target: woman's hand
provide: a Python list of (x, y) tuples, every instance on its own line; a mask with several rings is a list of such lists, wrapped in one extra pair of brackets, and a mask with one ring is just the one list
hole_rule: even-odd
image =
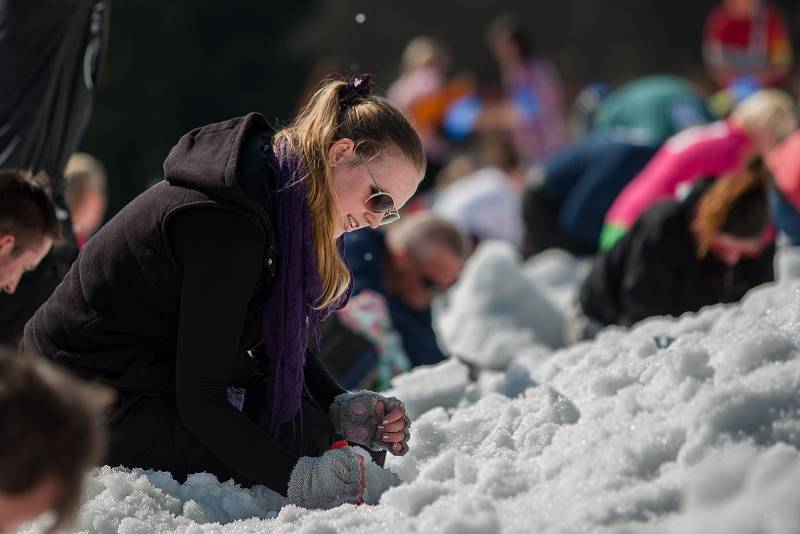
[[(375, 404), (375, 412), (377, 417), (381, 419), (381, 423), (376, 426), (380, 437), (379, 443), (384, 444), (384, 448), (397, 455), (401, 455), (407, 452), (407, 442), (409, 437), (407, 432), (410, 421), (405, 414), (405, 408), (402, 402), (393, 398), (389, 398), (386, 403), (382, 400), (378, 400)], [(389, 412), (383, 415), (388, 408)], [(406, 451), (402, 451), (405, 446)], [(390, 401), (396, 401), (394, 404)]]
[(350, 446), (325, 452), (321, 457), (301, 457), (293, 469), (288, 487), (288, 498), (291, 503), (307, 508), (317, 508), (326, 509), (335, 507), (345, 503), (358, 504), (363, 503), (367, 482), (364, 458)]
[(357, 443), (374, 450), (384, 449), (395, 455), (404, 455), (408, 450), (410, 420), (406, 415), (403, 403), (396, 398), (383, 396), (370, 390), (350, 393), (345, 393), (336, 397), (330, 408), (330, 417), (337, 432), (341, 433), (350, 442)]

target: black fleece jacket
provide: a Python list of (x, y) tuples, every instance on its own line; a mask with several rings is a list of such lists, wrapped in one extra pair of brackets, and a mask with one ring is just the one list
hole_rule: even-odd
[(743, 260), (733, 267), (727, 265), (710, 253), (704, 259), (697, 259), (696, 242), (690, 227), (700, 190), (683, 201), (665, 201), (657, 204), (645, 213), (634, 226), (612, 249), (596, 258), (593, 267), (580, 292), (580, 304), (583, 311), (589, 318), (606, 325), (613, 324), (629, 326), (650, 316), (668, 315), (677, 316), (685, 312), (698, 310), (704, 306), (739, 301), (751, 288), (774, 280), (774, 243), (770, 243), (759, 257)]
[[(289, 476), (297, 459), (272, 442), (256, 424), (226, 401), (227, 386), (259, 386), (259, 367), (246, 352), (261, 353), (261, 315), (274, 276), (278, 252), (271, 219), (270, 194), (274, 200), (274, 171), (263, 151), (270, 132), (260, 115), (252, 115), (200, 128), (182, 137), (165, 162), (165, 180), (133, 200), (91, 239), (58, 289), (25, 327), (25, 344), (80, 375), (113, 386), (121, 396), (155, 396), (175, 399), (181, 425), (203, 446), (243, 479), (253, 481), (285, 494)], [(305, 371), (306, 386), (314, 401), (326, 411), (334, 396), (342, 392), (313, 353), (308, 355)], [(143, 433), (157, 431), (143, 425)]]

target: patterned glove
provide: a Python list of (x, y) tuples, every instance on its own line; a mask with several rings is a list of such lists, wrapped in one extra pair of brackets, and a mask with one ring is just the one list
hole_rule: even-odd
[[(404, 414), (403, 418), (405, 425), (403, 429), (404, 437), (400, 444), (402, 448), (398, 451), (393, 448), (394, 442), (382, 441), (384, 431), (378, 430), (384, 416), (397, 406), (403, 407), (403, 402), (393, 397), (386, 397), (372, 391), (359, 391), (350, 393), (344, 393), (337, 396), (331, 405), (329, 415), (336, 431), (344, 435), (348, 441), (362, 445), (373, 450), (386, 450), (395, 455), (402, 456), (408, 452), (408, 441), (410, 437), (410, 419)], [(376, 402), (383, 401), (384, 413), (376, 414)]]
[(301, 457), (292, 472), (288, 488), (288, 498), (291, 503), (306, 508), (317, 508), (324, 509), (333, 508), (345, 503), (362, 504), (367, 485), (364, 458), (351, 447), (345, 447), (326, 451), (321, 457)]

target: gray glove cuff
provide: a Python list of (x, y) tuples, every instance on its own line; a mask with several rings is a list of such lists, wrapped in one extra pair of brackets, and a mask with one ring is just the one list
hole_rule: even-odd
[[(372, 391), (357, 391), (359, 392), (344, 393), (337, 396), (331, 405), (329, 414), (336, 431), (340, 433), (350, 442), (359, 444), (373, 450), (386, 450), (396, 455), (403, 455), (408, 452), (408, 447), (410, 419), (404, 415), (405, 427), (404, 431), (405, 437), (401, 443), (401, 451), (393, 450), (394, 443), (383, 441), (383, 431), (379, 431), (377, 427), (381, 425), (383, 415), (390, 412), (395, 406), (403, 406), (401, 401), (393, 397), (386, 397)], [(376, 403), (380, 400), (384, 405), (384, 414), (378, 415), (375, 410)]]
[(290, 477), (287, 494), (289, 502), (307, 508), (332, 508), (346, 503), (363, 504), (366, 487), (366, 476), (364, 460), (351, 446), (338, 449), (326, 451), (321, 457), (301, 457), (296, 464)]

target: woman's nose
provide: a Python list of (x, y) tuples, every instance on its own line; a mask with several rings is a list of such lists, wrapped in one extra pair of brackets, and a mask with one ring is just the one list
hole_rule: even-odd
[(376, 230), (380, 225), (381, 216), (370, 212), (366, 212), (364, 217), (370, 227)]

